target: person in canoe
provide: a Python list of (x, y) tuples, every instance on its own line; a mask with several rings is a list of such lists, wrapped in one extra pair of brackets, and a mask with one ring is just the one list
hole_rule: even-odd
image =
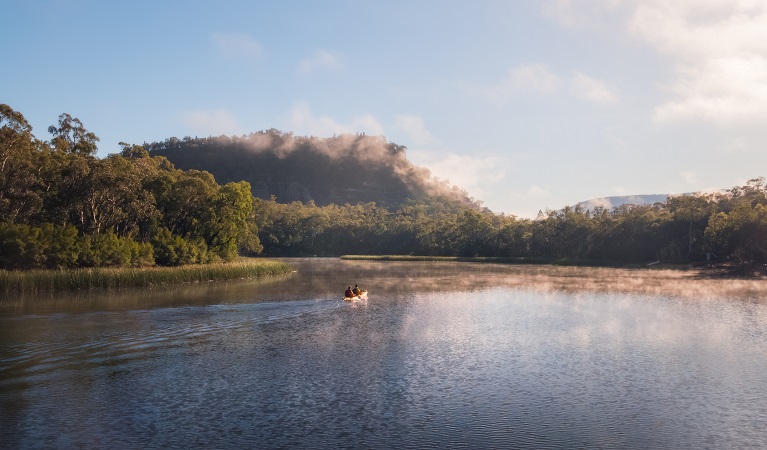
[(353, 291), (350, 285), (349, 285), (346, 290), (344, 294), (344, 297), (347, 298), (351, 298), (355, 296), (356, 295)]
[(353, 290), (352, 291), (354, 295), (355, 296), (359, 296), (362, 292), (362, 291), (356, 283), (355, 286)]

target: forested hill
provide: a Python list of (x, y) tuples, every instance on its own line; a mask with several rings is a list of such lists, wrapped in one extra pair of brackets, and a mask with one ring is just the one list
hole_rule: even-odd
[[(234, 138), (174, 139), (148, 145), (154, 155), (139, 145), (120, 143), (121, 152), (102, 158), (96, 157), (98, 137), (66, 112), (49, 129), (51, 141), (39, 140), (22, 114), (0, 103), (0, 269), (61, 268), (111, 266), (176, 265), (234, 259), (238, 254), (282, 256), (365, 254), (514, 257), (644, 263), (658, 261), (718, 261), (767, 262), (767, 183), (760, 177), (722, 192), (677, 196), (649, 204), (624, 204), (616, 208), (575, 206), (542, 213), (533, 221), (483, 210), (462, 191), (432, 180), (428, 171), (408, 163), (404, 148), (375, 137), (298, 138), (273, 130)], [(279, 201), (252, 198), (252, 186), (260, 197), (275, 196)]]
[(178, 168), (185, 170), (195, 169), (209, 171), (219, 183), (246, 181), (250, 183), (254, 196), (264, 199), (274, 196), (279, 203), (314, 201), (317, 206), (352, 204), (372, 202), (391, 208), (401, 207), (409, 199), (420, 201), (428, 197), (441, 196), (462, 206), (477, 207), (479, 203), (468, 197), (465, 191), (432, 178), (428, 169), (413, 165), (407, 159), (404, 146), (388, 142), (381, 136), (343, 135), (330, 138), (299, 137), (273, 129), (241, 136), (171, 139), (143, 145), (154, 156), (164, 156)]

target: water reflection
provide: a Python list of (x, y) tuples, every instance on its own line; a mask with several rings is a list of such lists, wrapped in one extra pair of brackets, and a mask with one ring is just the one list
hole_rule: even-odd
[(396, 295), (430, 292), (482, 290), (497, 287), (578, 293), (604, 292), (655, 295), (693, 299), (724, 298), (763, 302), (767, 297), (767, 281), (759, 279), (730, 279), (701, 277), (699, 272), (679, 270), (648, 270), (529, 265), (478, 264), (441, 262), (395, 262), (349, 261), (332, 258), (292, 258), (283, 260), (294, 266), (294, 274), (250, 280), (186, 284), (144, 289), (79, 291), (68, 293), (43, 293), (35, 295), (0, 296), (0, 314), (17, 314), (141, 309), (145, 308), (198, 305), (222, 302), (227, 303), (249, 303), (255, 301), (281, 301), (307, 299), (334, 299), (340, 297), (346, 285), (358, 283), (373, 290), (375, 294)]
[[(292, 261), (297, 270), (292, 276), (261, 282), (225, 283), (148, 292), (99, 293), (6, 304), (0, 317), (0, 440), (5, 448), (144, 448), (419, 448), (430, 447), (517, 448), (742, 448), (763, 446), (766, 439), (767, 402), (762, 401), (767, 390), (767, 306), (760, 299), (762, 282), (700, 280), (686, 273), (444, 263), (382, 263), (314, 259)], [(357, 283), (371, 290), (368, 302), (346, 303), (339, 300), (344, 286)]]

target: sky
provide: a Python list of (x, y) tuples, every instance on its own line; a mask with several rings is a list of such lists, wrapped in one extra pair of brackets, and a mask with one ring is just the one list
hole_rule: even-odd
[(38, 139), (51, 139), (46, 130), (65, 112), (77, 118), (100, 138), (98, 156), (119, 152), (119, 142), (138, 144), (170, 138), (239, 135), (274, 128), (297, 135), (327, 137), (343, 133), (378, 135), (406, 147), (409, 161), (460, 187), (495, 212), (534, 219), (540, 210), (556, 209), (594, 198), (623, 195), (670, 194), (732, 188), (767, 173), (767, 0), (419, 0), (227, 1), (164, 0), (120, 2), (96, 0), (7, 0), (0, 16), (0, 101), (25, 115)]

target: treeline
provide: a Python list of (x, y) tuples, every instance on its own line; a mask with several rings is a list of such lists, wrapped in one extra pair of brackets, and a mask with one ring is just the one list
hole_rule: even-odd
[(261, 248), (254, 228), (253, 207), (250, 186), (244, 182), (219, 185), (207, 171), (179, 171), (164, 157), (151, 157), (143, 147), (121, 143), (122, 152), (102, 159), (96, 157), (98, 137), (85, 129), (81, 122), (67, 114), (60, 115), (57, 125), (49, 127), (50, 141), (39, 140), (32, 133), (32, 128), (22, 115), (4, 103), (0, 108), (0, 268), (11, 269), (163, 265), (167, 266), (233, 259), (239, 251), (259, 252)]
[(669, 197), (665, 202), (642, 206), (626, 205), (609, 210), (602, 208), (587, 210), (576, 207), (541, 213), (537, 219), (529, 220), (464, 208), (437, 198), (391, 211), (372, 204), (318, 207), (310, 203), (279, 204), (274, 201), (255, 200), (255, 216), (264, 253), (274, 255), (400, 254), (446, 256), (520, 257), (626, 262), (718, 260), (763, 261), (767, 259), (767, 195), (763, 178), (759, 178), (723, 193)]
[(635, 262), (717, 260), (767, 261), (767, 189), (761, 177), (722, 193), (669, 197), (665, 202), (649, 205), (587, 210), (578, 207), (542, 212), (535, 221), (497, 214), (447, 195), (423, 196), (392, 208), (372, 203), (317, 205), (313, 202), (280, 203), (273, 197), (267, 200), (252, 196), (250, 183), (240, 181), (219, 185), (208, 171), (178, 169), (165, 157), (151, 156), (144, 147), (121, 143), (121, 152), (102, 159), (95, 157), (97, 137), (66, 113), (50, 129), (51, 141), (39, 141), (22, 115), (6, 105), (0, 105), (0, 268), (11, 269), (113, 266), (177, 265), (233, 259), (237, 254), (279, 256), (336, 256), (341, 254), (516, 257)]

